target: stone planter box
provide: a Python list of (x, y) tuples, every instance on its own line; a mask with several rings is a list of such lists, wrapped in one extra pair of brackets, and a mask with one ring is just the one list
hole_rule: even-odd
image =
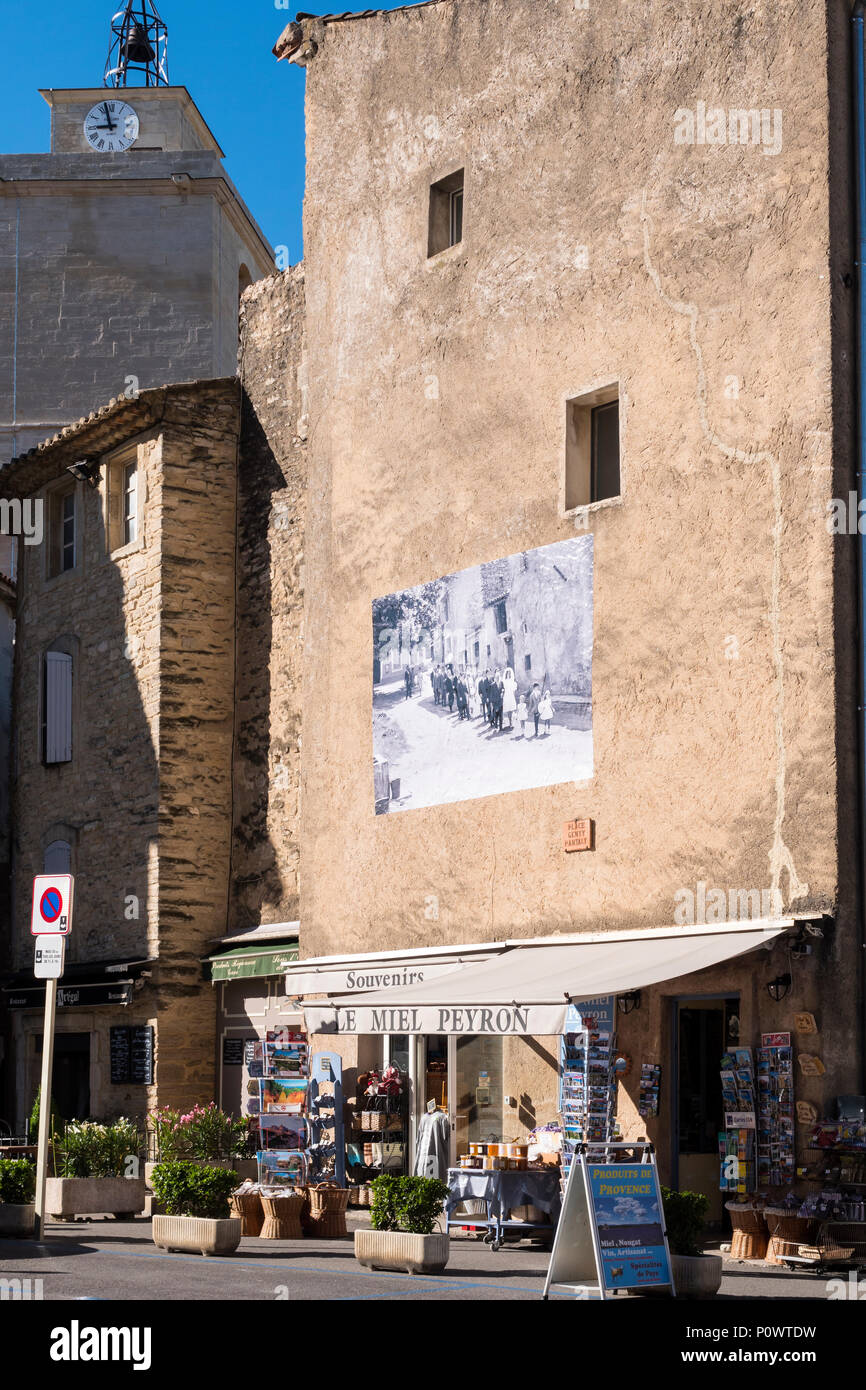
[(35, 1218), (35, 1204), (22, 1204), (0, 1203), (0, 1237), (10, 1237), (33, 1238)]
[(45, 1211), (48, 1216), (64, 1218), (84, 1214), (111, 1214), (119, 1216), (139, 1214), (144, 1210), (146, 1182), (144, 1178), (49, 1178), (46, 1182)]
[(158, 1248), (168, 1251), (199, 1253), (203, 1256), (228, 1255), (236, 1251), (240, 1242), (242, 1233), (242, 1221), (237, 1217), (218, 1219), (181, 1216), (158, 1215), (153, 1217), (153, 1241)]
[(718, 1292), (722, 1280), (723, 1264), (722, 1255), (703, 1255), (688, 1257), (671, 1253), (672, 1271), (677, 1297), (696, 1299), (714, 1297)]
[(449, 1263), (450, 1241), (447, 1233), (435, 1232), (429, 1235), (424, 1235), (366, 1229), (356, 1231), (354, 1236), (355, 1256), (359, 1263), (366, 1268), (403, 1271), (410, 1275), (441, 1273)]
[[(208, 1160), (204, 1159), (181, 1160), (192, 1162), (202, 1166), (207, 1166), (223, 1168), (237, 1173), (239, 1184), (247, 1178), (253, 1181), (258, 1181), (258, 1167), (256, 1159), (244, 1159), (240, 1158), (231, 1160), (221, 1159)], [(145, 1183), (150, 1187), (153, 1170), (157, 1164), (153, 1161), (146, 1161), (144, 1168)]]

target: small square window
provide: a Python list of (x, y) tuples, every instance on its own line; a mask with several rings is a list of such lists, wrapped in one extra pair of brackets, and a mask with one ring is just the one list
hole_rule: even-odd
[(565, 463), (564, 474), (564, 507), (565, 511), (621, 495), (620, 460), (620, 426), (618, 385), (610, 385), (567, 402)]
[(428, 259), (453, 246), (459, 244), (463, 238), (464, 176), (466, 172), (462, 169), (431, 186), (430, 199), (428, 241)]

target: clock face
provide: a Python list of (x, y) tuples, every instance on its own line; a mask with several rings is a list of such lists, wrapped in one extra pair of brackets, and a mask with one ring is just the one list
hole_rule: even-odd
[(133, 108), (125, 101), (109, 98), (90, 109), (84, 123), (84, 132), (89, 145), (98, 152), (124, 152), (135, 142), (139, 134), (139, 119)]

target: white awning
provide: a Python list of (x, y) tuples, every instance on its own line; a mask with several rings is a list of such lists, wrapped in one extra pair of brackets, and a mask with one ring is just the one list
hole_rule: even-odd
[(563, 1032), (569, 1004), (674, 980), (766, 944), (794, 925), (792, 917), (710, 925), (657, 928), (637, 932), (559, 936), (406, 952), (306, 960), (287, 972), (287, 991), (291, 996), (329, 995), (303, 1005), (309, 1032), (361, 1034), (402, 1033), (555, 1035)]

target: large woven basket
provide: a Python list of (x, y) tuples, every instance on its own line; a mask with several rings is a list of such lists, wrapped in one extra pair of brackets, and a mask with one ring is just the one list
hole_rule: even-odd
[(242, 1236), (259, 1237), (265, 1219), (261, 1195), (257, 1192), (251, 1193), (232, 1194), (230, 1201), (232, 1215), (240, 1217), (242, 1224)]
[(804, 1217), (780, 1208), (767, 1210), (767, 1221), (770, 1233), (770, 1238), (766, 1258), (769, 1264), (782, 1264), (787, 1256), (798, 1256), (800, 1244), (810, 1244), (818, 1226), (818, 1219), (809, 1217)]
[(349, 1188), (340, 1188), (334, 1183), (324, 1183), (317, 1186), (311, 1186), (306, 1189), (309, 1201), (308, 1234), (320, 1238), (336, 1238), (347, 1235), (346, 1214), (349, 1196)]
[(763, 1212), (745, 1204), (729, 1202), (725, 1205), (731, 1217), (733, 1232), (731, 1247), (731, 1258), (743, 1260), (763, 1260), (767, 1252), (769, 1234)]
[(306, 1203), (305, 1193), (301, 1192), (271, 1197), (263, 1196), (261, 1200), (264, 1211), (264, 1223), (261, 1230), (261, 1239), (301, 1239), (304, 1233), (301, 1224), (301, 1215)]

